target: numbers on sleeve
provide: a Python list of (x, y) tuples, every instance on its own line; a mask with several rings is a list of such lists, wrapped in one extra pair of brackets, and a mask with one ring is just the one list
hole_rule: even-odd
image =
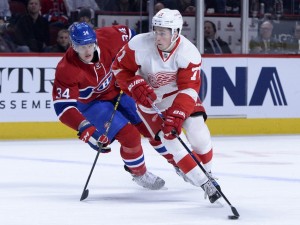
[(193, 69), (192, 67), (193, 76), (192, 74), (191, 80), (196, 80), (197, 78), (198, 71), (200, 70), (200, 67), (194, 67)]
[(59, 99), (64, 98), (69, 99), (70, 97), (70, 92), (69, 88), (68, 88), (64, 90), (61, 89), (63, 88), (57, 88), (56, 91), (57, 89), (57, 94), (56, 99)]
[(127, 42), (129, 39), (129, 35), (124, 35), (126, 34), (122, 35), (122, 40), (123, 42)]

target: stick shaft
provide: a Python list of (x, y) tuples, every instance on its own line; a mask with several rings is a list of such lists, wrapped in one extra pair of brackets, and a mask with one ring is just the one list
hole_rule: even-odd
[[(175, 130), (171, 133), (173, 133), (186, 150), (193, 159), (195, 161), (202, 171), (211, 182), (212, 184), (217, 183), (216, 181), (212, 182), (212, 180), (210, 176), (203, 166), (201, 164), (198, 159), (197, 159), (189, 148), (180, 137)], [(221, 195), (227, 203), (231, 208), (233, 213), (238, 216), (240, 216), (239, 215), (236, 209), (232, 206), (230, 202), (222, 191), (217, 189), (217, 190)], [(163, 121), (164, 119), (164, 117), (160, 110), (158, 108), (150, 98), (148, 98), (148, 102), (150, 103), (152, 107), (160, 117)]]
[[(80, 200), (84, 200), (87, 196), (85, 196), (86, 190), (87, 192), (87, 187), (90, 180), (91, 176), (93, 172), (99, 156), (102, 148), (103, 147), (103, 143), (101, 143), (98, 150), (94, 161), (88, 177), (86, 182), (82, 193), (81, 198)], [(117, 110), (121, 97), (123, 92), (121, 91), (115, 104), (114, 109), (109, 121), (108, 121), (106, 130), (104, 134), (106, 137), (108, 133), (111, 126), (112, 122)]]

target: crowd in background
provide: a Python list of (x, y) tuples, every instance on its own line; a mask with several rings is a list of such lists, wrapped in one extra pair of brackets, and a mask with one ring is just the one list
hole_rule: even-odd
[[(73, 22), (80, 21), (87, 21), (92, 27), (96, 27), (94, 19), (98, 12), (115, 12), (126, 13), (147, 12), (149, 5), (148, 0), (39, 0), (0, 0), (0, 52), (65, 52), (69, 46), (68, 35), (68, 28)], [(249, 0), (249, 18), (259, 18), (259, 26), (257, 37), (249, 42), (249, 53), (296, 53), (300, 52), (300, 25), (294, 20), (292, 21), (293, 25), (290, 33), (290, 37), (283, 41), (273, 36), (276, 29), (272, 21), (284, 18), (285, 14), (296, 17), (298, 13), (300, 17), (300, 0)], [(242, 5), (240, 0), (205, 0), (205, 16), (224, 16), (228, 17), (233, 16), (240, 16)], [(205, 53), (217, 54), (222, 53), (231, 53), (227, 43), (217, 34), (216, 26), (212, 21), (206, 20), (204, 25), (205, 47)], [(196, 9), (196, 0), (155, 0), (154, 13), (164, 8), (178, 9), (182, 14), (191, 16), (195, 15)]]

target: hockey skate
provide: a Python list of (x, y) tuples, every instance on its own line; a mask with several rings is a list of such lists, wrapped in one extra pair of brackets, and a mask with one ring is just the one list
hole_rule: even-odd
[(176, 166), (174, 166), (174, 168), (178, 176), (182, 177), (185, 182), (188, 182), (192, 184), (192, 185), (196, 185), (185, 175), (187, 174), (184, 174), (180, 168)]
[(140, 176), (139, 176), (132, 174), (128, 167), (125, 164), (124, 166), (125, 170), (131, 174), (133, 178), (132, 180), (134, 181), (139, 185), (147, 189), (154, 190), (158, 190), (164, 187), (165, 183), (165, 181), (164, 180), (148, 171), (146, 171), (146, 173)]
[(201, 186), (202, 190), (203, 189), (205, 193), (205, 199), (206, 197), (207, 195), (208, 197), (210, 202), (213, 203), (221, 197), (221, 195), (217, 190), (217, 189), (212, 183), (209, 179), (207, 182), (202, 185)]
[(208, 172), (210, 179), (211, 183), (220, 191), (221, 191), (221, 189), (219, 185), (216, 180), (218, 179), (214, 177), (213, 177), (211, 172)]

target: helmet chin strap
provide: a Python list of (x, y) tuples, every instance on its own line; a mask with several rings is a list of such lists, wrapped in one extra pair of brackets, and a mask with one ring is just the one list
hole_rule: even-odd
[(178, 33), (177, 36), (173, 41), (173, 39), (175, 36), (175, 34), (172, 35), (171, 43), (165, 50), (161, 50), (165, 52), (170, 52), (173, 48), (175, 46), (176, 42), (179, 37)]
[(101, 54), (99, 46), (97, 45), (96, 44), (94, 52), (94, 56), (91, 62), (95, 63), (95, 62), (99, 61), (100, 57), (100, 52)]

